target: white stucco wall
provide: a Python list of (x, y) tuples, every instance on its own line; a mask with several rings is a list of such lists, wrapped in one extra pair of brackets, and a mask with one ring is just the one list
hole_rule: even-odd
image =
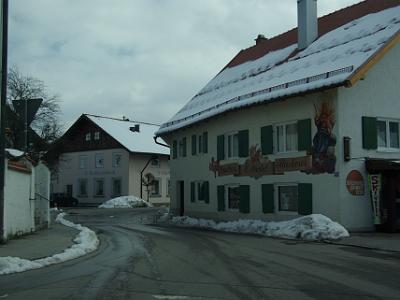
[[(313, 94), (306, 97), (298, 97), (283, 101), (241, 110), (236, 112), (228, 113), (217, 118), (177, 132), (165, 139), (172, 145), (172, 139), (180, 140), (183, 136), (187, 138), (187, 158), (171, 159), (171, 191), (172, 195), (171, 208), (176, 211), (179, 207), (177, 196), (178, 192), (177, 181), (185, 181), (185, 214), (201, 217), (207, 217), (219, 219), (255, 218), (274, 220), (293, 218), (295, 215), (282, 213), (268, 214), (262, 214), (261, 184), (294, 183), (313, 183), (313, 212), (327, 215), (337, 221), (341, 220), (338, 197), (339, 179), (336, 174), (328, 174), (308, 175), (299, 171), (287, 172), (283, 175), (267, 175), (260, 178), (225, 176), (215, 178), (213, 172), (209, 171), (209, 164), (212, 158), (217, 159), (217, 136), (228, 132), (249, 129), (249, 146), (261, 144), (261, 127), (278, 123), (308, 119), (312, 119), (312, 138), (317, 131), (313, 121), (315, 112), (314, 105), (327, 100), (336, 106), (336, 89), (325, 92)], [(229, 211), (217, 212), (217, 186), (227, 184), (235, 184), (250, 185), (250, 214)], [(208, 180), (210, 184), (210, 203), (190, 202), (190, 182), (197, 180)], [(200, 135), (203, 131), (208, 131), (208, 153), (195, 156), (191, 156), (191, 135), (195, 134)], [(298, 157), (306, 155), (305, 151), (290, 154), (268, 155), (269, 159), (288, 157)], [(221, 164), (231, 162), (243, 163), (246, 158), (236, 160), (222, 161)], [(333, 131), (337, 135), (336, 126)]]
[[(154, 204), (169, 204), (170, 200), (168, 193), (167, 183), (170, 178), (169, 159), (165, 156), (159, 156), (155, 155), (158, 157), (159, 165), (154, 167), (150, 162), (143, 172), (143, 175), (150, 173), (157, 179), (160, 180), (160, 194), (157, 196), (149, 196), (149, 201)], [(141, 182), (140, 178), (140, 174), (144, 167), (151, 157), (151, 154), (142, 154), (134, 153), (130, 155), (129, 184), (129, 193), (138, 197), (140, 197)], [(142, 198), (147, 201), (147, 191), (145, 186), (143, 186), (142, 191)]]
[(34, 230), (34, 202), (31, 200), (35, 192), (34, 185), (34, 170), (32, 170), (32, 174), (17, 171), (7, 168), (8, 161), (6, 159), (4, 197), (4, 239), (12, 238), (11, 237), (33, 232)]
[[(400, 65), (400, 45), (393, 47), (366, 75), (363, 79), (357, 82), (356, 85), (350, 88), (339, 88), (338, 93), (338, 129), (341, 143), (343, 136), (351, 137), (351, 154), (352, 160), (346, 163), (342, 158), (340, 161), (340, 204), (343, 223), (348, 227), (361, 230), (373, 228), (371, 202), (368, 192), (367, 173), (365, 167), (365, 157), (400, 159), (400, 151), (389, 152), (374, 150), (367, 150), (362, 148), (362, 116), (385, 118), (391, 118), (396, 120), (400, 120), (400, 87), (399, 83)], [(364, 178), (364, 184), (366, 192), (364, 196), (353, 196), (347, 191), (346, 184), (346, 176), (352, 170), (359, 170), (362, 174)], [(339, 156), (343, 158), (342, 147), (339, 147), (340, 152)]]
[[(113, 149), (67, 153), (61, 155), (58, 173), (52, 175), (53, 193), (66, 193), (66, 185), (73, 185), (73, 196), (79, 200), (79, 203), (86, 204), (100, 204), (112, 198), (112, 178), (118, 178), (122, 179), (122, 195), (128, 195), (129, 165), (129, 153), (126, 149)], [(98, 178), (104, 179), (104, 196), (100, 197), (94, 196), (94, 180)], [(80, 197), (78, 194), (78, 179), (88, 179), (88, 197)], [(104, 168), (95, 168), (95, 157), (97, 153), (102, 153), (104, 156)], [(112, 161), (113, 153), (118, 153), (122, 154), (122, 161), (120, 167), (114, 167)], [(79, 168), (79, 157), (86, 154), (88, 158), (88, 167), (83, 169)]]

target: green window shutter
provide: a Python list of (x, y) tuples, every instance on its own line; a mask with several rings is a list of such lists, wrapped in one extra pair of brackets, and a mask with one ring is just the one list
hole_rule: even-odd
[(191, 202), (195, 202), (195, 182), (191, 182)]
[(362, 119), (362, 140), (363, 148), (366, 149), (377, 149), (377, 119), (373, 117), (367, 117), (363, 116)]
[(206, 181), (204, 182), (203, 183), (203, 195), (205, 203), (209, 203), (209, 183), (210, 182)]
[(274, 213), (274, 201), (275, 203), (274, 194), (274, 185), (272, 184), (263, 184), (262, 187), (262, 207), (263, 213)]
[(265, 155), (269, 154), (273, 154), (273, 127), (274, 126), (270, 125), (261, 128), (261, 144), (262, 154)]
[(239, 148), (239, 157), (248, 157), (249, 155), (249, 130), (242, 130), (238, 132)]
[(197, 137), (196, 135), (192, 135), (191, 140), (192, 155), (196, 155), (197, 145)]
[(185, 136), (182, 140), (183, 147), (183, 151), (182, 156), (185, 157), (186, 157), (187, 153), (187, 141)]
[(250, 186), (248, 185), (240, 185), (239, 190), (240, 199), (239, 204), (239, 211), (242, 213), (249, 213), (250, 211)]
[(203, 153), (208, 153), (208, 132), (204, 132), (203, 135), (203, 148), (202, 146)]
[(219, 135), (217, 138), (217, 160), (219, 161), (224, 159), (225, 157), (225, 151), (224, 147), (225, 141), (224, 143), (225, 138), (224, 135)]
[(224, 185), (219, 185), (218, 187), (217, 185), (217, 189), (218, 207), (218, 211), (224, 211), (225, 209), (225, 189)]
[(313, 205), (312, 194), (313, 196), (312, 189), (312, 184), (310, 183), (301, 183), (299, 184), (298, 185), (298, 210), (299, 214), (304, 215), (312, 214), (313, 210)]
[(176, 159), (177, 157), (177, 142), (175, 139), (173, 142), (173, 159)]
[(303, 119), (305, 120), (300, 120), (297, 122), (298, 136), (298, 151), (304, 151), (311, 152), (311, 143), (312, 145), (311, 138), (311, 119)]

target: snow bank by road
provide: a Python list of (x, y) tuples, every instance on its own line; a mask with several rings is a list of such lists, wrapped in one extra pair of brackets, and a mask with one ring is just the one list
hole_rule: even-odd
[(40, 268), (50, 265), (74, 259), (96, 250), (99, 244), (99, 241), (96, 235), (93, 231), (86, 227), (76, 224), (64, 219), (65, 213), (61, 213), (57, 216), (56, 221), (66, 226), (74, 228), (80, 231), (74, 240), (74, 245), (60, 253), (44, 258), (31, 261), (31, 260), (22, 259), (17, 257), (0, 257), (0, 275), (26, 271), (28, 270)]
[(151, 203), (147, 202), (142, 199), (135, 196), (123, 196), (115, 198), (114, 198), (107, 201), (100, 205), (99, 208), (125, 208), (144, 207), (152, 207)]
[(343, 226), (323, 215), (319, 214), (312, 214), (287, 221), (275, 222), (267, 222), (259, 220), (255, 220), (241, 219), (236, 221), (220, 222), (216, 222), (212, 220), (204, 219), (199, 219), (188, 217), (173, 217), (170, 222), (179, 226), (191, 227), (209, 229), (220, 231), (258, 234), (273, 237), (277, 237), (291, 239), (316, 240), (333, 240), (350, 236), (348, 232)]

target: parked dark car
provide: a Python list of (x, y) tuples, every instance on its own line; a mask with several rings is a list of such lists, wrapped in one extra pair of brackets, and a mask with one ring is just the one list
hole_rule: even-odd
[(75, 198), (70, 195), (69, 195), (62, 193), (55, 193), (51, 195), (50, 204), (51, 207), (74, 207), (78, 206), (79, 202), (78, 199)]

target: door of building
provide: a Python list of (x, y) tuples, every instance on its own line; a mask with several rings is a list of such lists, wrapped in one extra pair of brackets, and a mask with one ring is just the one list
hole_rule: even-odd
[(177, 196), (179, 208), (179, 215), (182, 216), (184, 215), (184, 181), (177, 181)]
[(67, 196), (73, 196), (73, 185), (66, 185), (66, 192)]

